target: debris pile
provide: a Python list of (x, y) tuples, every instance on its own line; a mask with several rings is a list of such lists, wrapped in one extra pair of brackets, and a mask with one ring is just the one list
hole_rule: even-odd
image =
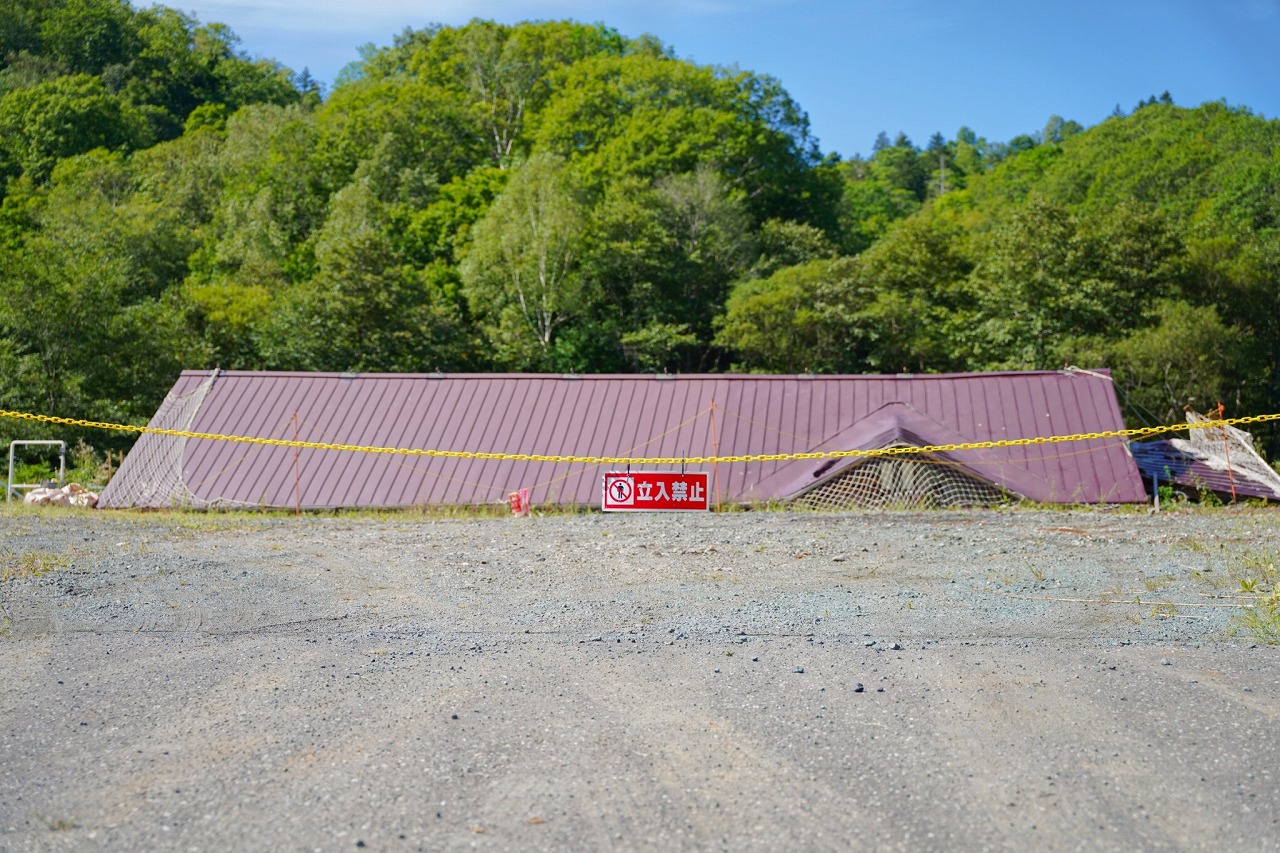
[(87, 507), (91, 508), (97, 505), (98, 494), (89, 490), (77, 483), (71, 483), (61, 488), (51, 487), (41, 487), (33, 490), (25, 495), (23, 502), (28, 505), (53, 505)]

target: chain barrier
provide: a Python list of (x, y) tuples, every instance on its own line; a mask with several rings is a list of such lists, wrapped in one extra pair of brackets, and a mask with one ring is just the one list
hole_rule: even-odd
[(133, 433), (281, 447), (452, 459), (622, 465), (716, 464), (857, 458), (1035, 446), (1101, 439), (1126, 439), (1155, 436), (1177, 431), (1280, 421), (1280, 413), (1171, 425), (1060, 435), (924, 446), (898, 446), (885, 448), (719, 456), (647, 457), (557, 455), (385, 447), (205, 433), (85, 420), (14, 411), (0, 410), (0, 417), (25, 421)]

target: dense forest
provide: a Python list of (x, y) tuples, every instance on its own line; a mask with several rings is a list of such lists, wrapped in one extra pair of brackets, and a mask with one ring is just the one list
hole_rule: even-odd
[[(388, 47), (367, 48), (327, 95), (306, 75), (246, 55), (229, 29), (160, 6), (136, 11), (125, 0), (9, 0), (0, 36), (0, 408), (145, 424), (182, 368), (354, 371), (755, 372), (878, 373), (1111, 367), (1131, 425), (1174, 422), (1188, 403), (1204, 411), (1222, 401), (1229, 416), (1280, 411), (1280, 123), (1219, 101), (1188, 108), (1154, 96), (1089, 128), (1053, 115), (1040, 131), (993, 143), (966, 127), (921, 144), (881, 134), (869, 156), (843, 159), (821, 152), (804, 112), (777, 80), (745, 71), (692, 65), (651, 35), (630, 39), (605, 26), (558, 22), (408, 29)], [(3, 439), (38, 437), (29, 426), (0, 422)], [(85, 435), (100, 447), (128, 445), (128, 436)]]

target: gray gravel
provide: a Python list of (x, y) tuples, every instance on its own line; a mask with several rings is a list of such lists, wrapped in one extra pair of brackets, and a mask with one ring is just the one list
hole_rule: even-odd
[(1173, 513), (1004, 511), (839, 516), (759, 512), (688, 516), (592, 515), (542, 518), (288, 517), (13, 511), (0, 513), (0, 569), (53, 568), (0, 583), (0, 850), (913, 850), (1280, 850), (1280, 650), (1237, 630), (1234, 570), (1280, 553), (1280, 514), (1266, 510)]

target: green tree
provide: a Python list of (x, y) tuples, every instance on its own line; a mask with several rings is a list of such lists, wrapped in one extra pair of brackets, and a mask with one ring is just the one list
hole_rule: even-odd
[(383, 78), (363, 80), (337, 88), (317, 114), (320, 137), (319, 161), (327, 186), (336, 191), (351, 180), (360, 163), (374, 154), (381, 144), (384, 154), (395, 153), (395, 169), (414, 170), (444, 184), (486, 161), (486, 151), (476, 119), (463, 97), (434, 82), (414, 79)]
[(897, 224), (884, 238), (860, 255), (855, 280), (859, 286), (850, 293), (858, 298), (845, 309), (859, 330), (863, 344), (857, 362), (847, 361), (840, 368), (847, 371), (898, 372), (937, 372), (961, 369), (963, 363), (953, 338), (954, 329), (971, 310), (971, 301), (963, 286), (973, 267), (964, 238), (933, 218), (914, 217)]
[(710, 166), (700, 166), (691, 172), (660, 178), (655, 187), (661, 208), (662, 221), (677, 256), (678, 268), (668, 277), (678, 289), (665, 293), (670, 319), (681, 318), (705, 341), (710, 337), (711, 321), (722, 305), (730, 283), (746, 271), (753, 250), (747, 209), (742, 193), (734, 191)]
[(593, 301), (590, 285), (578, 272), (586, 208), (562, 158), (538, 154), (519, 167), (500, 196), (472, 231), (472, 245), (461, 267), (464, 292), (472, 313), (488, 338), (498, 365), (513, 369), (554, 369), (557, 365), (557, 336), (563, 326)]
[(743, 72), (728, 73), (648, 53), (622, 56), (597, 55), (575, 63), (554, 78), (555, 93), (533, 123), (534, 151), (547, 151), (573, 161), (589, 188), (597, 192), (609, 181), (626, 176), (652, 181), (667, 175), (691, 173), (701, 164), (714, 166), (736, 191), (741, 191), (756, 222), (772, 217), (807, 221), (826, 200), (821, 183), (814, 184), (814, 167), (819, 161), (816, 145), (809, 134), (807, 118), (775, 80)]
[(39, 39), (41, 52), (74, 73), (98, 75), (111, 66), (127, 64), (137, 48), (134, 12), (127, 0), (61, 0), (50, 4), (40, 12)]
[(402, 249), (410, 260), (420, 265), (439, 263), (454, 271), (469, 244), (471, 229), (484, 215), (505, 186), (507, 173), (495, 167), (481, 167), (440, 187), (434, 199), (422, 208), (405, 212), (405, 220), (399, 229)]
[(56, 79), (6, 93), (0, 100), (0, 177), (28, 174), (37, 182), (46, 181), (58, 160), (100, 147), (116, 150), (129, 150), (150, 144), (149, 129), (143, 116), (126, 101), (106, 90), (99, 78), (80, 74)]
[(187, 247), (174, 238), (180, 231), (162, 207), (136, 195), (134, 176), (121, 156), (97, 153), (62, 161), (29, 209), (35, 227), (23, 234), (17, 246), (7, 251), (0, 278), (0, 338), (5, 365), (0, 380), (0, 397), (18, 406), (57, 415), (131, 421), (148, 418), (186, 358), (200, 353), (182, 333), (181, 313), (168, 296), (167, 284), (182, 274), (182, 259)]
[(1203, 412), (1216, 406), (1219, 401), (1239, 402), (1232, 392), (1233, 378), (1249, 355), (1248, 347), (1222, 320), (1213, 306), (1194, 306), (1182, 300), (1162, 299), (1154, 303), (1152, 322), (1135, 329), (1120, 339), (1084, 349), (1077, 354), (1079, 360), (1111, 366), (1127, 421), (1134, 424), (1151, 425), (1176, 423), (1181, 419), (1184, 407), (1189, 406)]
[(1062, 207), (1038, 196), (1018, 210), (978, 246), (976, 270), (969, 284), (977, 308), (973, 323), (968, 325), (966, 335), (973, 367), (980, 369), (1041, 369), (1059, 367), (1057, 347), (1065, 337), (1096, 334), (1106, 322), (1109, 306), (1085, 285), (1092, 260), (1089, 247), (1080, 237), (1077, 220)]
[(767, 278), (743, 281), (736, 285), (728, 298), (723, 316), (717, 322), (716, 343), (742, 360), (735, 366), (754, 372), (826, 373), (839, 371), (860, 347), (859, 330), (847, 313), (849, 293), (856, 287), (857, 259), (840, 258), (813, 261), (779, 270)]
[(750, 277), (765, 277), (780, 269), (814, 260), (831, 259), (838, 255), (837, 248), (823, 231), (811, 225), (792, 221), (772, 219), (763, 222), (755, 236), (759, 254), (750, 271)]
[(718, 325), (717, 343), (744, 359), (742, 367), (765, 371), (860, 372), (936, 371), (954, 369), (959, 360), (948, 334), (967, 307), (962, 285), (971, 268), (959, 239), (929, 219), (913, 218), (894, 227), (884, 239), (856, 258), (812, 261), (777, 271), (766, 280), (741, 282), (733, 289)]
[(328, 197), (318, 176), (313, 154), (316, 144), (315, 115), (301, 106), (287, 107), (256, 105), (239, 110), (228, 120), (225, 132), (208, 126), (143, 156), (158, 161), (149, 182), (167, 188), (167, 194), (188, 213), (190, 226), (200, 245), (189, 256), (190, 273), (181, 288), (192, 334), (205, 341), (215, 362), (227, 367), (254, 368), (263, 366), (255, 330), (267, 322), (274, 308), (273, 299), (291, 284), (308, 281), (315, 272), (314, 237), (326, 217)]
[[(712, 167), (702, 166), (689, 173), (665, 176), (651, 183), (637, 177), (619, 179), (607, 185), (603, 198), (590, 208), (579, 271), (599, 297), (575, 323), (581, 337), (598, 342), (592, 356), (605, 369), (705, 370), (714, 362), (712, 321), (722, 308), (730, 283), (748, 272), (755, 248), (745, 201)], [(801, 232), (807, 237), (821, 233), (809, 228)]]
[(920, 209), (920, 200), (908, 190), (893, 185), (876, 162), (856, 159), (840, 163), (840, 173), (843, 179), (842, 194), (839, 206), (840, 233), (841, 237), (840, 248), (845, 255), (857, 255), (886, 234), (892, 224), (909, 216)]
[(30, 56), (39, 52), (40, 44), (39, 32), (43, 0), (10, 0), (6, 8), (6, 13), (0, 17), (0, 69), (5, 69), (17, 57), (24, 54)]
[(333, 199), (330, 214), (319, 234), (316, 245), (317, 272), (313, 279), (290, 286), (275, 299), (272, 313), (255, 331), (265, 365), (285, 369), (407, 372), (464, 367), (468, 345), (456, 303), (433, 287), (430, 279), (402, 259), (388, 233), (391, 221), (388, 212), (366, 181), (345, 186)]

